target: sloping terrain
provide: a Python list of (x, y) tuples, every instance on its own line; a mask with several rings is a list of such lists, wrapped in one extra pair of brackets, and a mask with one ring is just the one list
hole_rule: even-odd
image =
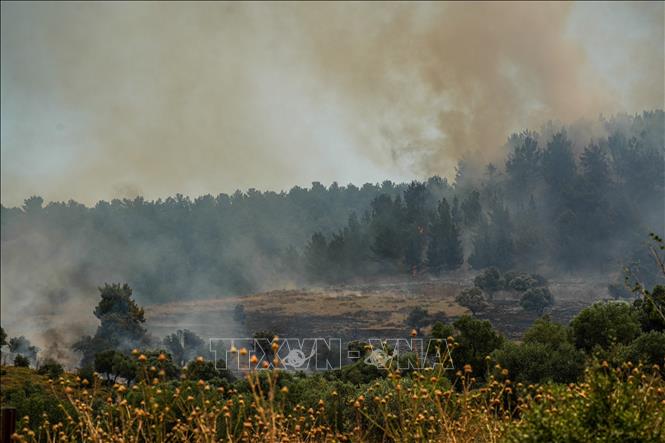
[[(250, 295), (217, 299), (190, 301), (146, 306), (147, 326), (158, 338), (183, 327), (192, 330), (204, 337), (247, 337), (260, 330), (271, 330), (284, 337), (338, 337), (345, 340), (374, 337), (400, 337), (408, 335), (410, 328), (405, 321), (410, 311), (416, 307), (422, 307), (428, 310), (431, 321), (450, 321), (470, 311), (455, 302), (455, 296), (465, 288), (472, 285), (472, 278), (415, 280), (377, 284), (352, 285), (321, 288), (278, 290)], [(559, 280), (549, 284), (556, 302), (547, 312), (555, 321), (566, 323), (580, 310), (594, 301), (607, 297), (606, 285), (588, 280)], [(536, 316), (519, 307), (519, 297), (516, 293), (500, 292), (483, 312), (477, 313), (478, 317), (490, 320), (496, 328), (510, 338), (519, 338), (522, 332), (532, 323)], [(233, 311), (238, 304), (244, 307), (245, 319), (241, 320)]]

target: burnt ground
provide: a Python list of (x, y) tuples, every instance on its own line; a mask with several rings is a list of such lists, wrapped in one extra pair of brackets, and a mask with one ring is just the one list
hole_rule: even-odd
[[(472, 277), (467, 278), (414, 280), (317, 288), (279, 290), (249, 295), (216, 299), (189, 301), (147, 306), (146, 313), (148, 327), (155, 336), (162, 337), (178, 329), (187, 328), (196, 332), (203, 337), (249, 337), (256, 331), (271, 330), (283, 337), (338, 337), (345, 341), (359, 339), (408, 336), (410, 328), (404, 323), (408, 313), (417, 306), (427, 309), (432, 320), (451, 321), (470, 311), (454, 302), (455, 296), (465, 288), (472, 286)], [(579, 311), (593, 302), (607, 297), (606, 285), (600, 281), (578, 280), (554, 280), (549, 284), (556, 304), (545, 312), (556, 322), (567, 323)], [(519, 294), (500, 291), (483, 312), (475, 313), (478, 318), (487, 319), (508, 338), (518, 339), (537, 316), (519, 308)], [(237, 321), (233, 313), (234, 307), (240, 303), (244, 306), (246, 316), (244, 321)]]

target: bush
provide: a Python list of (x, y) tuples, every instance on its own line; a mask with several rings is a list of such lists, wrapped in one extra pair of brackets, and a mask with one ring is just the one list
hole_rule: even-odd
[(455, 299), (457, 303), (464, 307), (468, 308), (471, 312), (475, 314), (483, 309), (487, 306), (487, 302), (482, 292), (479, 288), (474, 287), (463, 290)]
[(486, 269), (479, 275), (474, 279), (474, 285), (481, 289), (489, 294), (493, 294), (495, 292), (503, 288), (503, 282), (500, 271), (495, 267), (491, 267)]
[(213, 361), (202, 361), (198, 360), (190, 362), (187, 367), (186, 375), (189, 380), (197, 381), (200, 380), (209, 381), (218, 386), (222, 380), (233, 381), (233, 375), (226, 369), (224, 369), (226, 365), (225, 361), (220, 359), (216, 363)]
[(92, 366), (85, 366), (77, 369), (77, 374), (80, 379), (81, 383), (84, 383), (84, 380), (88, 385), (92, 385), (96, 379), (94, 369)]
[(645, 364), (656, 364), (662, 366), (665, 364), (665, 333), (661, 332), (652, 331), (640, 336), (627, 346), (624, 350), (623, 354), (624, 360), (628, 360), (636, 363), (641, 362)]
[(538, 315), (542, 315), (545, 308), (552, 305), (554, 300), (552, 295), (548, 288), (541, 287), (531, 288), (525, 291), (521, 297), (520, 302), (520, 306), (525, 310), (537, 313)]
[(52, 359), (46, 358), (40, 366), (37, 372), (41, 375), (45, 375), (54, 380), (61, 376), (64, 372), (63, 366), (59, 363)]
[(635, 310), (628, 304), (621, 302), (607, 302), (603, 303), (596, 303), (580, 312), (571, 322), (571, 326), (575, 345), (589, 353), (596, 347), (608, 350), (613, 344), (630, 344), (640, 333), (640, 327)]
[(420, 331), (420, 328), (428, 324), (428, 320), (429, 314), (427, 310), (421, 307), (414, 307), (409, 313), (406, 319), (407, 326), (412, 327), (419, 331)]
[(347, 347), (349, 358), (352, 362), (356, 361), (363, 358), (369, 352), (370, 348), (369, 343), (363, 341), (357, 340), (353, 340), (348, 343)]
[[(70, 405), (61, 403), (61, 399), (59, 398), (39, 380), (42, 377), (36, 377), (33, 373), (29, 374), (21, 374), (21, 383), (9, 385), (5, 383), (3, 377), (2, 392), (2, 407), (16, 407), (18, 417), (23, 417), (27, 416), (33, 418), (28, 424), (28, 428), (37, 431), (40, 420), (45, 414), (53, 423), (62, 422), (66, 422), (66, 413), (72, 414), (73, 409)], [(15, 377), (19, 374), (13, 374)]]
[(353, 364), (345, 366), (340, 369), (335, 371), (335, 375), (342, 381), (357, 385), (369, 383), (376, 379), (382, 378), (387, 375), (387, 371), (382, 368), (378, 368), (377, 366), (365, 363), (364, 359), (360, 359)]
[(551, 319), (546, 315), (534, 321), (534, 322), (524, 334), (523, 339), (524, 343), (540, 343), (555, 347), (556, 347), (563, 343), (573, 343), (572, 338), (572, 333), (571, 328), (551, 321)]
[(662, 442), (665, 438), (665, 417), (662, 403), (665, 399), (663, 379), (656, 373), (626, 365), (615, 370), (604, 364), (597, 363), (585, 372), (584, 383), (570, 386), (558, 385), (545, 386), (534, 389), (526, 399), (528, 405), (523, 406), (520, 420), (508, 429), (505, 441), (515, 442)]
[(529, 289), (534, 288), (539, 286), (539, 281), (531, 275), (524, 273), (506, 273), (505, 279), (506, 289), (511, 289), (519, 292), (523, 292)]
[(474, 375), (479, 376), (485, 373), (486, 357), (490, 355), (494, 350), (498, 349), (503, 345), (504, 339), (492, 326), (490, 322), (486, 320), (479, 320), (469, 316), (462, 316), (453, 324), (458, 332), (455, 338), (458, 345), (452, 352), (453, 363), (456, 367), (460, 367), (465, 364), (470, 364), (472, 368)]
[(18, 337), (14, 337), (9, 340), (8, 345), (10, 352), (22, 355), (26, 357), (31, 361), (36, 361), (39, 350), (36, 346), (33, 346), (29, 340), (23, 336)]
[(17, 354), (14, 359), (14, 366), (19, 367), (29, 367), (30, 365), (30, 360), (26, 357), (20, 354)]
[(157, 375), (164, 379), (169, 380), (177, 379), (180, 375), (180, 369), (173, 361), (170, 354), (163, 350), (150, 350), (152, 351), (147, 351), (142, 354), (145, 358), (144, 362), (139, 361), (136, 367), (136, 380), (152, 380)]
[(495, 358), (503, 368), (508, 369), (511, 377), (518, 381), (533, 383), (539, 383), (550, 381), (564, 383), (574, 382), (581, 377), (585, 361), (585, 356), (583, 352), (575, 348), (572, 342), (569, 328), (565, 326), (552, 322), (547, 318), (537, 320), (526, 332), (522, 344), (509, 342), (493, 354)]
[(665, 331), (665, 286), (659, 285), (654, 288), (652, 292), (635, 301), (634, 304), (643, 332), (656, 331)]
[(129, 357), (120, 352), (113, 350), (109, 350), (95, 354), (94, 359), (94, 367), (97, 372), (101, 374), (105, 374), (107, 381), (115, 383), (117, 377), (123, 378), (128, 382), (133, 381), (136, 377), (136, 372), (137, 370), (136, 363)]

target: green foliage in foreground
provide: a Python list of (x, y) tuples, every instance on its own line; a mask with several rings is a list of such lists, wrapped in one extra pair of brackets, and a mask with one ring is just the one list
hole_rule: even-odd
[(661, 374), (656, 367), (650, 375), (640, 368), (628, 363), (616, 368), (611, 368), (607, 364), (595, 365), (586, 370), (583, 382), (576, 385), (548, 385), (537, 388), (526, 397), (522, 416), (509, 430), (506, 436), (506, 442), (660, 442), (665, 441), (665, 393)]
[(129, 389), (117, 383), (112, 389), (95, 386), (80, 386), (78, 379), (68, 374), (52, 385), (31, 369), (6, 367), (2, 379), (2, 403), (19, 408), (19, 441), (178, 441), (202, 442), (222, 439), (226, 441), (348, 441), (371, 442), (389, 441), (494, 442), (661, 442), (665, 437), (665, 384), (661, 368), (627, 363), (617, 366), (595, 360), (586, 369), (580, 382), (568, 384), (523, 384), (512, 380), (505, 367), (481, 385), (474, 383), (470, 368), (447, 376), (435, 371), (414, 371), (410, 375), (388, 370), (385, 377), (366, 383), (356, 384), (320, 374), (309, 376), (271, 371), (254, 372), (230, 386), (216, 388), (203, 381), (140, 381)]

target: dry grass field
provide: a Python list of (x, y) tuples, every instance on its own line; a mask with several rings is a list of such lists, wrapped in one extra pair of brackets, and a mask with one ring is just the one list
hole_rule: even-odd
[[(427, 309), (432, 321), (451, 321), (469, 311), (455, 301), (456, 295), (465, 288), (472, 286), (472, 277), (458, 279), (414, 280), (387, 283), (279, 290), (226, 298), (178, 302), (146, 306), (146, 316), (149, 329), (159, 337), (178, 329), (188, 328), (205, 337), (241, 337), (259, 330), (272, 330), (284, 337), (340, 337), (347, 340), (358, 338), (400, 336), (408, 334), (410, 327), (404, 322), (410, 311), (417, 306)], [(554, 320), (565, 323), (584, 307), (597, 300), (607, 297), (606, 284), (592, 281), (561, 280), (551, 282), (550, 287), (555, 297), (555, 305), (547, 311)], [(490, 320), (496, 328), (510, 338), (517, 339), (535, 318), (534, 314), (521, 310), (517, 294), (499, 292), (486, 310), (476, 314), (481, 318)], [(244, 322), (237, 322), (232, 311), (238, 303), (244, 306), (246, 317)]]

